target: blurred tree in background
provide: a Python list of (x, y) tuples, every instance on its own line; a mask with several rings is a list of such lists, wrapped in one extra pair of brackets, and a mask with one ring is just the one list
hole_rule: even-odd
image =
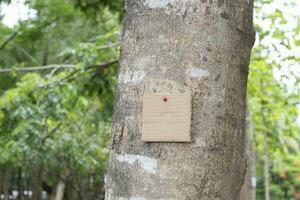
[[(109, 138), (114, 95), (115, 78), (119, 53), (120, 27), (123, 11), (123, 0), (26, 0), (25, 4), (36, 11), (36, 16), (20, 22), (11, 29), (0, 20), (0, 199), (19, 192), (18, 199), (51, 199), (60, 200), (62, 196), (67, 200), (92, 200), (104, 198), (104, 177), (106, 172), (107, 146)], [(265, 199), (269, 195), (272, 200), (291, 199), (300, 199), (300, 173), (299, 86), (299, 62), (300, 42), (300, 16), (290, 15), (284, 9), (295, 7), (294, 1), (288, 0), (281, 1), (282, 8), (274, 6), (275, 0), (257, 0), (255, 17), (257, 36), (256, 44), (252, 54), (252, 61), (250, 66), (248, 88), (248, 98), (251, 126), (256, 152), (257, 184), (257, 199)], [(1, 6), (14, 0), (0, 0)], [(273, 8), (266, 13), (266, 7)]]
[(255, 26), (257, 32), (256, 43), (255, 47), (252, 52), (248, 85), (248, 102), (250, 114), (251, 128), (256, 149), (257, 185), (257, 199), (273, 200), (292, 199), (296, 200), (300, 199), (300, 149), (299, 108), (300, 92), (299, 88), (300, 76), (299, 66), (300, 56), (300, 15), (293, 14), (291, 10), (297, 6), (294, 1), (285, 0), (281, 1), (262, 0), (256, 1)]
[[(25, 189), (27, 195), (18, 195), (19, 199), (26, 199), (30, 189), (32, 193), (32, 199), (40, 200), (44, 196), (57, 200), (61, 198), (73, 200), (103, 199), (107, 151), (113, 105), (115, 78), (119, 48), (120, 16), (118, 8), (109, 1), (91, 1), (97, 5), (84, 4), (84, 1), (38, 0), (26, 2), (28, 6), (36, 11), (36, 17), (21, 22), (11, 29), (0, 23), (0, 65), (2, 69), (10, 69), (7, 73), (0, 73), (0, 173), (0, 194), (7, 196), (14, 190), (22, 194)], [(29, 67), (33, 67), (33, 71), (26, 71)], [(25, 71), (17, 71), (23, 67)]]

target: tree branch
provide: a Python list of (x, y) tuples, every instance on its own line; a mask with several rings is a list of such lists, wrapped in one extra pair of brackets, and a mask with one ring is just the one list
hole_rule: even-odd
[[(77, 68), (76, 65), (72, 64), (50, 64), (52, 65), (38, 66), (30, 67), (26, 67), (8, 68), (0, 69), (0, 73), (5, 73), (15, 71), (19, 72), (34, 71), (44, 70), (60, 68), (76, 69)], [(104, 68), (110, 65), (115, 64), (119, 61), (117, 60), (113, 60), (104, 63), (89, 65), (84, 68), (84, 70), (89, 70), (93, 68)], [(80, 69), (73, 71), (76, 73), (82, 69)], [(69, 74), (72, 75), (74, 74)]]
[[(85, 67), (84, 69), (85, 71), (95, 68), (97, 68), (97, 70), (105, 68), (113, 64), (115, 64), (119, 61), (117, 60), (113, 60), (111, 61), (105, 62), (105, 63), (90, 65)], [(60, 80), (61, 81), (68, 81), (73, 79), (75, 77), (71, 77), (80, 71), (82, 69), (78, 69), (74, 71), (67, 76)]]
[[(59, 83), (73, 80), (77, 77), (73, 76), (82, 70), (83, 69), (76, 69), (68, 75), (61, 79), (50, 83), (48, 83), (44, 85), (40, 86), (40, 88), (48, 88), (50, 86), (54, 86)], [(85, 71), (96, 68), (97, 70), (106, 68), (107, 67), (114, 64), (118, 63), (119, 60), (114, 60), (110, 61), (103, 63), (91, 65), (84, 67), (84, 69)]]
[(103, 63), (91, 65), (85, 67), (85, 70), (88, 70), (94, 68), (99, 68), (97, 69), (101, 68), (105, 68), (111, 65), (116, 64), (120, 61), (116, 59), (117, 60), (113, 60)]
[(0, 73), (3, 73), (15, 71), (19, 71), (23, 72), (30, 71), (35, 71), (51, 69), (56, 68), (76, 68), (76, 65), (63, 64), (63, 65), (56, 64), (52, 64), (52, 65), (41, 66), (29, 67), (24, 67), (12, 68), (8, 68), (0, 69)]
[(4, 49), (9, 42), (11, 41), (18, 35), (19, 31), (14, 31), (16, 32), (11, 33), (6, 40), (2, 43), (0, 47), (0, 51)]
[(116, 43), (114, 43), (101, 46), (96, 48), (96, 50), (103, 50), (104, 49), (116, 47), (120, 45), (120, 43), (118, 42)]
[(31, 61), (37, 65), (39, 65), (39, 62), (32, 56), (31, 55), (28, 51), (19, 45), (17, 44), (13, 45), (17, 48), (17, 50), (21, 51), (21, 53), (31, 60)]

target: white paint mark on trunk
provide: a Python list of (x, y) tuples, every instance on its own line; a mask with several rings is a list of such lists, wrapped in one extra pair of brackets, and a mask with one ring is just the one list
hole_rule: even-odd
[(153, 9), (158, 8), (165, 8), (170, 2), (170, 0), (145, 0), (144, 2), (144, 6), (145, 5), (148, 7)]
[(119, 83), (135, 83), (139, 82), (143, 80), (145, 76), (145, 72), (142, 70), (138, 71), (126, 71), (125, 73), (121, 73), (119, 77)]
[(208, 71), (200, 68), (196, 68), (195, 67), (187, 69), (186, 74), (191, 77), (196, 78), (200, 78), (205, 76), (209, 76), (211, 74)]
[(120, 162), (125, 162), (131, 165), (132, 165), (137, 162), (139, 164), (140, 164), (143, 169), (148, 172), (154, 174), (156, 173), (157, 163), (156, 159), (144, 156), (128, 154), (124, 154), (126, 155), (116, 155), (116, 159)]
[(145, 198), (137, 196), (135, 197), (130, 197), (130, 200), (145, 200)]
[[(115, 199), (120, 200), (148, 200), (146, 198), (139, 196), (133, 196), (128, 198), (122, 197), (118, 197)], [(156, 199), (159, 200), (172, 200), (170, 199)]]

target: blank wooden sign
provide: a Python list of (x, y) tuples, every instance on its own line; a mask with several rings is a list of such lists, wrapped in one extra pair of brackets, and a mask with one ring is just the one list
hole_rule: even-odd
[(190, 142), (191, 140), (190, 134), (191, 116), (191, 95), (188, 93), (179, 93), (177, 94), (144, 94), (143, 101), (143, 109), (142, 132), (142, 140), (149, 142)]

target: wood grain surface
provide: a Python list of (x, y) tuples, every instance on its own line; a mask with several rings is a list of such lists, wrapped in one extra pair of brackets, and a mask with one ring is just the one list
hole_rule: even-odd
[(179, 93), (177, 94), (144, 94), (143, 99), (143, 109), (142, 132), (142, 140), (148, 142), (190, 142), (191, 140), (190, 134), (191, 114), (191, 95), (188, 93)]

